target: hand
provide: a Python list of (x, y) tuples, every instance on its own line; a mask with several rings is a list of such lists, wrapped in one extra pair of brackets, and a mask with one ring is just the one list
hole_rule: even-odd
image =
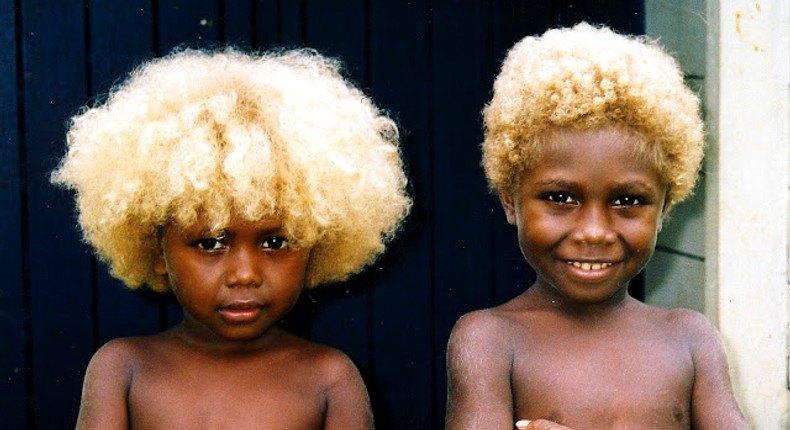
[(516, 428), (519, 430), (573, 430), (568, 427), (561, 425), (551, 421), (542, 419), (536, 420), (520, 420), (516, 422)]

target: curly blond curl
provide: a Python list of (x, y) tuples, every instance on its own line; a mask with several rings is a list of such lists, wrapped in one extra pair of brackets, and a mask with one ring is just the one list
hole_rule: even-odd
[(496, 192), (512, 192), (524, 171), (541, 159), (541, 140), (559, 129), (592, 129), (612, 125), (624, 127), (634, 133), (643, 147), (637, 149), (652, 160), (667, 188), (666, 211), (689, 195), (696, 182), (704, 148), (704, 132), (699, 110), (699, 99), (684, 83), (683, 75), (675, 60), (661, 49), (656, 43), (645, 38), (620, 35), (607, 28), (582, 23), (570, 28), (549, 30), (539, 37), (526, 37), (511, 48), (495, 81), (493, 97), (483, 111), (485, 134), (482, 163), (492, 190)]
[(146, 285), (159, 292), (169, 291), (166, 277), (156, 274), (153, 268), (161, 251), (161, 230), (168, 222), (187, 227), (201, 220), (219, 231), (236, 215), (252, 221), (275, 215), (280, 221), (294, 246), (312, 248), (306, 279), (306, 287), (343, 280), (373, 262), (397, 232), (411, 205), (400, 153), (397, 125), (376, 107), (369, 98), (340, 75), (340, 63), (307, 49), (249, 55), (230, 48), (216, 52), (181, 50), (140, 66), (100, 104), (73, 117), (67, 135), (68, 152), (52, 176), (52, 182), (74, 189), (80, 228), (101, 259), (108, 262), (112, 273), (132, 289)]

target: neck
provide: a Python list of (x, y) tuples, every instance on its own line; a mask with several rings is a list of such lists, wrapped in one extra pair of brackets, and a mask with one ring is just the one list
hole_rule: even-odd
[(627, 293), (627, 286), (622, 288), (614, 295), (602, 301), (592, 302), (577, 301), (569, 298), (561, 294), (554, 288), (543, 283), (539, 280), (527, 291), (531, 291), (535, 298), (548, 309), (568, 317), (575, 319), (598, 319), (611, 316), (618, 313), (625, 308), (635, 300)]
[(287, 332), (276, 326), (271, 327), (259, 336), (249, 339), (227, 339), (210, 332), (203, 327), (186, 319), (169, 330), (170, 334), (191, 348), (210, 355), (226, 356), (231, 355), (244, 355), (261, 352), (262, 350), (273, 349)]

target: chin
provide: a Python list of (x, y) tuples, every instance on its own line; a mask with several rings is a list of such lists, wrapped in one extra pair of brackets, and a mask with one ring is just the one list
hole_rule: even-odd
[(587, 288), (580, 292), (578, 288), (574, 288), (573, 291), (563, 290), (558, 290), (558, 294), (564, 298), (569, 303), (583, 305), (597, 305), (618, 302), (626, 298), (627, 294), (621, 294), (622, 290), (612, 291), (608, 289), (605, 291), (595, 291), (595, 288)]

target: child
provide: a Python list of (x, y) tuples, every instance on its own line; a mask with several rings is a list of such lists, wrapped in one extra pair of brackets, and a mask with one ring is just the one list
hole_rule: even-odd
[(512, 429), (518, 420), (520, 429), (747, 429), (732, 393), (725, 354), (717, 333), (702, 315), (686, 310), (659, 309), (639, 302), (627, 294), (628, 282), (643, 269), (653, 253), (658, 232), (671, 207), (687, 196), (694, 185), (703, 151), (703, 131), (697, 97), (685, 87), (678, 65), (655, 44), (582, 23), (570, 29), (552, 29), (540, 37), (526, 37), (511, 49), (496, 80), (492, 99), (483, 112), (486, 130), (482, 161), (491, 187), (500, 197), (508, 222), (515, 225), (522, 254), (538, 275), (534, 286), (501, 306), (466, 314), (457, 322), (448, 345), (448, 429)]
[(365, 429), (374, 427), (368, 396), (358, 371), (343, 353), (284, 332), (277, 324), (295, 303), (302, 289), (345, 279), (375, 260), (395, 233), (410, 207), (394, 123), (339, 74), (339, 63), (307, 50), (249, 55), (230, 49), (219, 52), (184, 50), (141, 66), (102, 103), (73, 118), (68, 135), (68, 152), (52, 179), (74, 190), (84, 238), (130, 289), (146, 285), (159, 292), (172, 291), (184, 311), (183, 322), (158, 335), (111, 340), (94, 355), (87, 369), (77, 429), (178, 428)]

